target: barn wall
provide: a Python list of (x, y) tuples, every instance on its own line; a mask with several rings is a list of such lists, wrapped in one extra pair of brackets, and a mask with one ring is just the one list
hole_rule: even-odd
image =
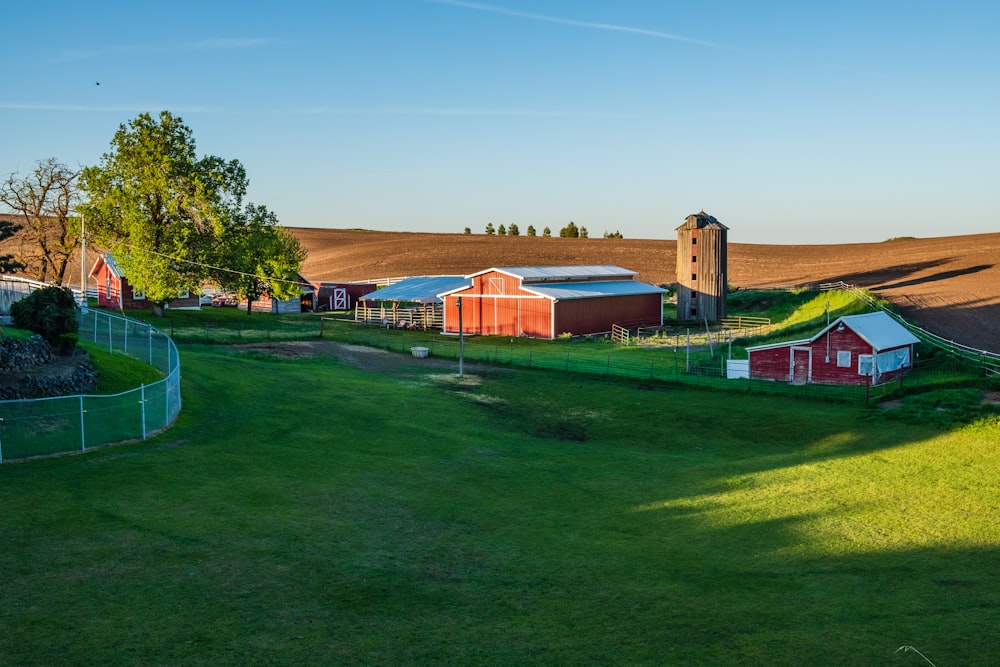
[(463, 307), (463, 331), (470, 334), (520, 336), (552, 338), (552, 304), (550, 300), (528, 292), (521, 287), (520, 279), (503, 273), (493, 271), (472, 277), (471, 287), (445, 297), (445, 310), (446, 332), (458, 333), (457, 297), (462, 297)]
[(555, 303), (555, 336), (563, 333), (582, 334), (601, 333), (610, 331), (613, 324), (634, 325), (658, 325), (662, 323), (662, 295), (658, 293), (638, 295), (612, 296), (598, 298), (566, 300)]
[(551, 301), (534, 295), (488, 295), (476, 294), (471, 289), (445, 297), (445, 332), (458, 333), (458, 317), (457, 298), (462, 296), (462, 328), (465, 333), (485, 335), (500, 335), (551, 338)]

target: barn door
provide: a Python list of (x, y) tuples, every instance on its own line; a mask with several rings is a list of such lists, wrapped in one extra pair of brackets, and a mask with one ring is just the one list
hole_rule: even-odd
[(340, 287), (333, 288), (333, 303), (332, 310), (341, 311), (349, 309), (349, 301), (346, 288)]
[(807, 384), (811, 379), (811, 348), (801, 348), (792, 347), (791, 354), (790, 381), (795, 384)]

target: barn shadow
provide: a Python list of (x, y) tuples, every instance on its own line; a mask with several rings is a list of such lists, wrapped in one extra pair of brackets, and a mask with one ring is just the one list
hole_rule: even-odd
[(818, 282), (829, 283), (841, 281), (850, 284), (855, 284), (867, 287), (875, 285), (883, 286), (883, 284), (892, 281), (903, 281), (917, 273), (937, 267), (949, 264), (958, 258), (952, 257), (919, 262), (882, 267), (866, 271), (834, 275)]
[(913, 286), (955, 278), (976, 273), (990, 269), (996, 265), (988, 264), (984, 264), (966, 268), (940, 272), (926, 276), (883, 285), (878, 285), (879, 289), (894, 289)]

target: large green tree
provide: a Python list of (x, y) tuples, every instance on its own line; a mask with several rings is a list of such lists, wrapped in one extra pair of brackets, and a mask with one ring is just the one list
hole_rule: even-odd
[(247, 301), (247, 311), (252, 313), (252, 303), (266, 293), (277, 299), (287, 299), (301, 294), (298, 272), (307, 253), (297, 239), (285, 229), (279, 226), (276, 215), (264, 206), (248, 204), (245, 209), (232, 211), (217, 248), (212, 277), (223, 289), (235, 293)]
[(102, 156), (101, 164), (83, 169), (80, 184), (90, 200), (79, 208), (85, 214), (89, 233), (112, 252), (133, 286), (143, 291), (154, 306), (154, 313), (161, 314), (166, 303), (188, 291), (199, 291), (234, 212), (239, 209), (248, 184), (245, 170), (237, 160), (227, 161), (215, 156), (197, 157), (193, 134), (180, 118), (163, 110), (156, 119), (146, 112), (119, 128), (111, 142), (111, 151)]
[(26, 176), (11, 174), (0, 186), (0, 201), (16, 214), (20, 230), (16, 237), (20, 242), (16, 258), (30, 276), (41, 281), (52, 281), (64, 285), (70, 258), (79, 247), (81, 242), (79, 218), (72, 213), (79, 203), (80, 195), (77, 182), (80, 172), (70, 168), (53, 157), (38, 162), (34, 170)]

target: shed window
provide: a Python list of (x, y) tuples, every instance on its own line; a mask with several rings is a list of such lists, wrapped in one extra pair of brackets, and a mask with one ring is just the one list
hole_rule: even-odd
[(145, 290), (141, 288), (133, 287), (133, 298), (137, 300), (144, 299), (146, 298)]
[(858, 374), (865, 376), (872, 376), (874, 372), (874, 356), (869, 354), (865, 355), (858, 355)]
[(693, 263), (697, 262), (697, 257), (696, 255), (692, 255), (691, 260), (692, 264)]
[(692, 237), (691, 242), (692, 245), (697, 245), (697, 237)]
[(845, 351), (837, 351), (837, 366), (840, 367), (849, 368), (851, 365), (851, 351), (847, 350)]
[(696, 273), (692, 273), (691, 276), (691, 280), (693, 281), (697, 280), (697, 275)]

